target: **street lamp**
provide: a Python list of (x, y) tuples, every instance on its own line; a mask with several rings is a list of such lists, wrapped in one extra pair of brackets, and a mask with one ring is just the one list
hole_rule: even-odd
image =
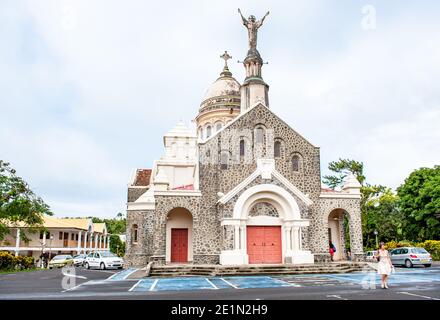
[[(49, 254), (48, 263), (49, 261), (50, 263), (51, 255), (51, 249), (52, 241), (54, 237), (53, 235), (50, 235), (50, 239), (49, 250)], [(49, 267), (49, 263), (48, 264), (48, 269)]]
[(374, 230), (374, 232), (376, 243), (376, 247), (378, 247), (378, 239), (377, 234), (378, 236), (378, 231), (376, 230)]

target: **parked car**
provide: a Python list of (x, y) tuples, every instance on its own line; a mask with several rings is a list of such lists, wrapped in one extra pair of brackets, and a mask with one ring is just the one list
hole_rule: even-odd
[(423, 248), (417, 247), (404, 247), (398, 248), (393, 249), (390, 253), (390, 257), (393, 265), (404, 265), (408, 268), (412, 267), (415, 265), (423, 265), (426, 267), (430, 267), (432, 263), (432, 259), (430, 254)]
[(85, 258), (88, 256), (85, 254), (81, 254), (73, 256), (74, 264), (74, 266), (83, 266), (84, 264)]
[(93, 268), (98, 268), (102, 270), (109, 268), (113, 268), (122, 269), (123, 267), (123, 259), (110, 252), (93, 252), (88, 254), (84, 262), (84, 266), (88, 269)]
[(74, 263), (73, 257), (70, 255), (57, 255), (49, 261), (49, 269), (63, 267), (69, 265), (73, 265)]
[(376, 261), (375, 256), (377, 253), (377, 251), (368, 251), (366, 254), (366, 261)]

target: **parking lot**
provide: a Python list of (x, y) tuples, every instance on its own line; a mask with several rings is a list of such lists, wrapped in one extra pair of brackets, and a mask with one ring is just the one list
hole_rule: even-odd
[(0, 275), (0, 299), (162, 299), (293, 299), (344, 300), (393, 299), (440, 300), (440, 266), (434, 266), (430, 268), (396, 268), (396, 273), (392, 274), (389, 282), (390, 290), (380, 289), (380, 278), (375, 272), (362, 272), (343, 274), (321, 274), (278, 276), (195, 277), (152, 278), (132, 279), (129, 276), (137, 270), (132, 268), (121, 271), (103, 270), (88, 270), (81, 268), (76, 268), (63, 274), (62, 269), (46, 270)]

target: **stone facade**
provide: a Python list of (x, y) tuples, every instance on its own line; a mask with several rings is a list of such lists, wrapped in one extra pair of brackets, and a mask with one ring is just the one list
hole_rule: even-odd
[[(226, 62), (219, 78), (209, 88), (195, 119), (197, 132), (192, 132), (181, 123), (164, 136), (165, 156), (154, 162), (153, 169), (136, 172), (152, 172), (148, 184), (130, 184), (128, 190), (127, 239), (126, 261), (132, 265), (144, 265), (152, 261), (159, 263), (181, 262), (199, 264), (250, 264), (247, 228), (266, 228), (280, 234), (281, 244), (275, 244), (281, 250), (280, 263), (309, 263), (327, 261), (331, 258), (328, 252), (329, 232), (337, 232), (340, 253), (345, 250), (343, 224), (329, 220), (332, 212), (347, 215), (350, 226), (350, 240), (352, 255), (356, 260), (363, 258), (359, 182), (350, 176), (340, 192), (321, 189), (320, 150), (293, 129), (268, 108), (268, 86), (261, 77), (262, 59), (254, 47), (244, 61), (247, 77), (242, 85), (234, 79), (227, 65), (227, 60), (231, 58), (226, 52), (221, 56)], [(172, 238), (171, 230), (187, 230), (187, 238)], [(143, 181), (135, 177), (132, 181)], [(179, 214), (174, 216), (177, 209)]]

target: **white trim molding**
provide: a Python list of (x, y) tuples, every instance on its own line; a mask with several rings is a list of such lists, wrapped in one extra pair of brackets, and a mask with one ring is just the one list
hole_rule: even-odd
[(304, 202), (308, 206), (312, 205), (313, 201), (309, 197), (303, 193), (296, 187), (287, 179), (280, 173), (275, 169), (275, 159), (257, 159), (257, 169), (250, 175), (239, 184), (228, 192), (227, 194), (222, 196), (218, 201), (218, 203), (225, 204), (230, 200), (259, 176), (261, 175), (263, 179), (270, 179), (272, 176), (279, 180), (284, 186)]

